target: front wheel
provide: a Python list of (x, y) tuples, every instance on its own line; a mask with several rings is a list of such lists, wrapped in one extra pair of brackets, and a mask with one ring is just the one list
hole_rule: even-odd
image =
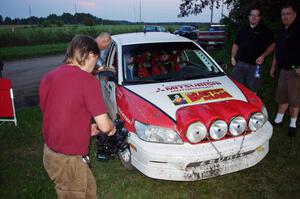
[(119, 158), (123, 166), (128, 170), (135, 170), (135, 168), (131, 163), (131, 152), (129, 147), (128, 147), (122, 151), (120, 151), (118, 152)]

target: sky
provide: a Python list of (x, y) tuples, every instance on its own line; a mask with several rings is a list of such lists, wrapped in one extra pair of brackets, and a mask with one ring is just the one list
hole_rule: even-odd
[[(75, 13), (75, 6), (77, 12), (89, 13), (100, 18), (114, 20), (125, 20), (133, 22), (140, 22), (140, 1), (141, 1), (141, 18), (143, 22), (210, 22), (210, 12), (209, 8), (199, 15), (180, 18), (177, 17), (180, 11), (179, 10), (180, 0), (5, 0), (0, 0), (0, 14), (2, 17), (19, 18), (25, 18), (29, 17), (31, 12), (31, 16), (43, 17), (47, 17), (48, 15), (53, 13), (59, 15), (65, 12), (73, 14)], [(219, 22), (221, 15), (221, 9), (214, 9), (214, 15), (213, 22)], [(228, 11), (225, 5), (224, 8), (224, 14), (228, 16)]]

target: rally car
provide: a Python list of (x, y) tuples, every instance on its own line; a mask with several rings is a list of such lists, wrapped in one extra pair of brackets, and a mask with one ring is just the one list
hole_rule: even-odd
[(101, 80), (103, 96), (112, 119), (120, 118), (124, 121), (128, 134), (127, 140), (129, 147), (119, 152), (119, 156), (122, 163), (127, 169), (135, 168), (147, 176), (158, 179), (181, 181), (191, 181), (209, 178), (245, 169), (258, 163), (265, 157), (269, 150), (269, 142), (273, 130), (268, 118), (268, 113), (262, 101), (253, 93), (242, 85), (230, 79), (218, 64), (196, 43), (183, 37), (167, 33), (153, 32), (155, 33), (134, 33), (115, 35), (106, 60), (106, 65), (114, 70), (110, 75), (105, 75)]

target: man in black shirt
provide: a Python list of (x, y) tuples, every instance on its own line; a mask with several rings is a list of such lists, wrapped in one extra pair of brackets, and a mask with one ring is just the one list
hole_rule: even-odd
[(289, 4), (282, 7), (281, 13), (281, 17), (283, 26), (279, 33), (279, 36), (276, 42), (276, 46), (275, 53), (270, 71), (271, 77), (275, 77), (275, 73), (276, 65), (278, 65), (280, 69), (280, 73), (279, 77), (277, 90), (276, 95), (276, 100), (278, 104), (278, 112), (275, 119), (273, 123), (274, 126), (277, 127), (283, 126), (283, 119), (284, 115), (288, 108), (289, 108), (291, 118), (288, 133), (289, 137), (294, 137), (296, 134), (296, 125), (297, 117), (299, 112), (300, 100), (300, 56), (299, 52), (300, 42), (300, 22), (296, 20), (296, 8), (292, 5)]
[(249, 19), (249, 24), (241, 29), (237, 34), (235, 42), (233, 43), (231, 55), (231, 62), (234, 67), (232, 73), (232, 78), (243, 84), (251, 90), (256, 93), (259, 91), (261, 84), (262, 80), (261, 76), (262, 72), (262, 65), (264, 62), (266, 57), (274, 51), (275, 44), (273, 35), (270, 29), (266, 25), (262, 23), (262, 13), (260, 8), (254, 8), (250, 10)]

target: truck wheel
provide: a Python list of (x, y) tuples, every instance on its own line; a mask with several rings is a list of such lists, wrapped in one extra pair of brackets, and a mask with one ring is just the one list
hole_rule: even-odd
[(129, 147), (124, 150), (125, 151), (120, 151), (118, 152), (119, 158), (123, 166), (128, 170), (135, 170), (135, 168), (131, 163), (131, 152)]

